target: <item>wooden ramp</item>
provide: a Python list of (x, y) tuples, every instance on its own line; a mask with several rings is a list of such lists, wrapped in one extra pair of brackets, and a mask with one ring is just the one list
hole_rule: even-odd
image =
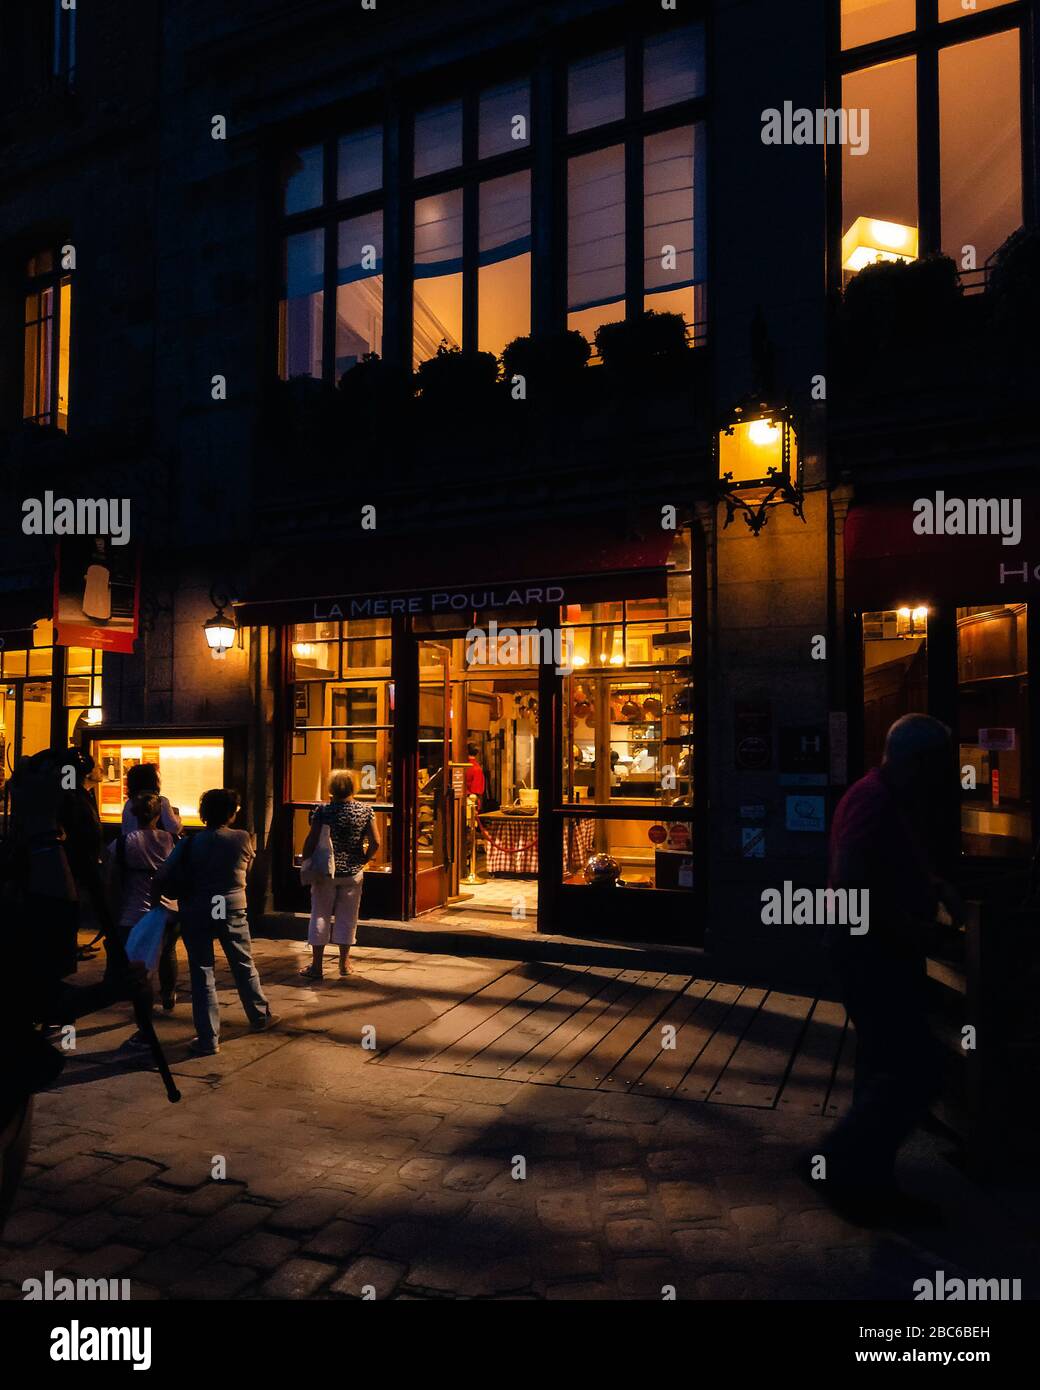
[(503, 969), (502, 974), (372, 1060), (376, 1064), (538, 1084), (831, 1116), (848, 1106), (854, 1038), (841, 1005), (828, 1001), (674, 974), (587, 966), (530, 963)]

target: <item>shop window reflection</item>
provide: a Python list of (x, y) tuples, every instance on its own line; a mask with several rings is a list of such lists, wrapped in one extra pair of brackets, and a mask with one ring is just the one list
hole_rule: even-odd
[(1028, 610), (1025, 604), (957, 608), (958, 720), (962, 848), (967, 856), (1025, 858), (1031, 854), (1033, 836), (1030, 788), (1030, 723), (1028, 715), (1029, 680), (1027, 636)]
[(625, 153), (621, 144), (570, 159), (568, 167), (568, 329), (581, 331), (591, 343), (599, 326), (625, 318)]
[(498, 356), (507, 343), (529, 333), (531, 324), (531, 270), (530, 171), (522, 172), (481, 184), (479, 211), (478, 300), (478, 347)]
[(341, 222), (339, 227), (336, 302), (336, 333), (335, 346), (337, 379), (369, 354), (383, 355), (383, 219), (381, 211)]
[(603, 891), (625, 890), (692, 891), (694, 886), (693, 829), (691, 822), (686, 820), (661, 822), (623, 817), (595, 818), (575, 812), (564, 815), (562, 878), (563, 884)]

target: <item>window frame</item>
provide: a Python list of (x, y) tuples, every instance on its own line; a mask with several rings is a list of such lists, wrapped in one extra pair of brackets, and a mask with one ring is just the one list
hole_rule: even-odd
[[(1031, 75), (1036, 67), (1030, 7), (1025, 0), (1013, 0), (992, 9), (940, 21), (938, 0), (916, 0), (915, 28), (903, 34), (846, 49), (841, 48), (841, 0), (832, 0), (830, 19), (831, 56), (828, 106), (841, 107), (845, 78), (849, 74), (907, 57), (915, 59), (917, 135), (917, 189), (919, 257), (937, 254), (942, 251), (939, 56), (944, 49), (1017, 29), (1019, 33), (1019, 79), (1023, 223), (1028, 226), (1036, 216), (1036, 183), (1033, 152), (1037, 145)], [(839, 292), (842, 284), (841, 246), (843, 222), (842, 146), (832, 143), (826, 147), (829, 222), (829, 281), (832, 291)], [(973, 274), (984, 283), (985, 264), (976, 272), (961, 272), (967, 287)]]
[[(335, 301), (339, 222), (377, 211), (383, 214), (383, 360), (412, 366), (415, 201), (459, 188), (463, 196), (462, 347), (467, 351), (477, 347), (479, 327), (479, 193), (482, 183), (527, 170), (531, 179), (531, 334), (563, 330), (567, 323), (567, 171), (569, 158), (621, 142), (625, 148), (626, 210), (625, 318), (643, 314), (644, 214), (643, 153), (645, 137), (683, 126), (695, 128), (694, 245), (700, 233), (704, 268), (695, 283), (702, 296), (702, 321), (695, 326), (693, 342), (704, 343), (709, 319), (708, 130), (712, 25), (704, 6), (677, 24), (669, 19), (575, 26), (561, 31), (550, 55), (533, 43), (495, 54), (493, 66), (482, 56), (403, 92), (388, 87), (383, 101), (281, 134), (271, 146), (275, 227), (272, 250), (273, 284), (281, 285), (281, 260), (286, 237), (318, 228), (325, 234), (323, 277), (322, 382), (335, 385)], [(648, 111), (643, 111), (643, 44), (674, 27), (703, 27), (706, 74), (703, 94)], [(567, 132), (567, 76), (570, 63), (612, 47), (625, 51), (626, 113), (624, 119), (573, 134)], [(516, 149), (479, 157), (480, 94), (525, 79), (530, 83), (528, 142)], [(414, 119), (422, 110), (448, 99), (462, 102), (462, 159), (458, 167), (414, 177)], [(383, 131), (383, 187), (342, 201), (337, 194), (337, 152), (341, 137), (380, 124)], [(316, 145), (323, 149), (323, 199), (316, 207), (288, 215), (282, 210), (281, 160), (290, 152)], [(281, 295), (273, 295), (272, 322), (276, 324)], [(274, 327), (272, 360), (277, 362), (278, 333)]]
[[(72, 365), (71, 305), (73, 272), (62, 268), (60, 244), (43, 246), (27, 259), (27, 263), (49, 254), (52, 260), (52, 269), (32, 274), (27, 268), (22, 277), (22, 424), (54, 428), (67, 434), (71, 415)], [(32, 296), (43, 296), (49, 289), (52, 293), (51, 338), (48, 350), (49, 364), (49, 391), (45, 402), (41, 386), (44, 361), (38, 346), (35, 358), (34, 397), (43, 408), (32, 414), (24, 413), (28, 382), (25, 371), (25, 343), (29, 327), (39, 330), (49, 317), (39, 314), (29, 319), (27, 300)], [(67, 286), (69, 290), (68, 384), (64, 425), (59, 423), (60, 369), (63, 330), (62, 291)]]

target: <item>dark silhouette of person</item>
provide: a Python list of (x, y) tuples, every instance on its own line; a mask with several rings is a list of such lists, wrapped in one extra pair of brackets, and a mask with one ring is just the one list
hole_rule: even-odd
[(928, 1022), (926, 957), (940, 907), (946, 907), (946, 922), (963, 922), (963, 905), (956, 890), (935, 873), (928, 850), (929, 833), (956, 787), (950, 732), (941, 722), (923, 714), (908, 714), (888, 730), (882, 763), (848, 789), (835, 811), (830, 840), (830, 887), (867, 893), (867, 916), (859, 927), (836, 925), (829, 927), (831, 957), (847, 1012), (857, 1034), (853, 1106), (820, 1148), (827, 1165), (820, 1185), (824, 1196), (843, 1214), (865, 1226), (935, 1220), (936, 1210), (901, 1193), (896, 1182), (896, 1156), (901, 1145), (925, 1114), (939, 1078), (938, 1050)]

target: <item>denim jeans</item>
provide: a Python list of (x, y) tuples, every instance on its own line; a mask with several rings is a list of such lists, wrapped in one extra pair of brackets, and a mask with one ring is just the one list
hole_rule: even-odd
[(230, 909), (226, 921), (214, 921), (208, 917), (194, 920), (188, 915), (181, 915), (181, 929), (188, 957), (192, 994), (193, 1019), (198, 1037), (202, 1043), (214, 1043), (219, 1040), (220, 1020), (214, 973), (214, 942), (219, 941), (233, 975), (242, 1005), (251, 1022), (263, 1022), (270, 1014), (270, 1006), (262, 990), (259, 975), (253, 960), (247, 917), (244, 909)]

